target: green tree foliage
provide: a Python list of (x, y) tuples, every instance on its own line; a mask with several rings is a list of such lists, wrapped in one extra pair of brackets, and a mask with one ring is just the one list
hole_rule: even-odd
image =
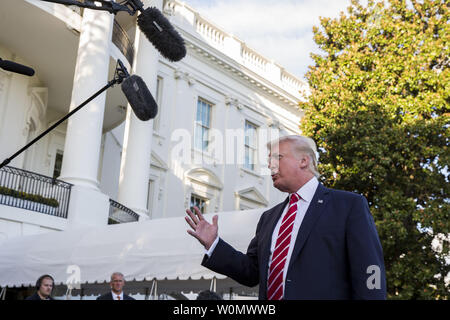
[(450, 35), (449, 2), (442, 0), (403, 1), (391, 0), (384, 2), (370, 1), (364, 6), (353, 0), (346, 14), (342, 13), (338, 19), (321, 18), (321, 28), (314, 28), (314, 38), (323, 53), (312, 55), (316, 65), (310, 67), (307, 77), (311, 92), (307, 102), (299, 103), (305, 114), (300, 126), (304, 134), (314, 138), (319, 148), (322, 178), (326, 186), (357, 192), (367, 197), (383, 247), (387, 274), (388, 299), (448, 299), (450, 286), (445, 286), (444, 278), (450, 271), (450, 266), (444, 262), (449, 255), (449, 240), (435, 239), (438, 234), (450, 236), (449, 201), (449, 145), (450, 59), (449, 39)]

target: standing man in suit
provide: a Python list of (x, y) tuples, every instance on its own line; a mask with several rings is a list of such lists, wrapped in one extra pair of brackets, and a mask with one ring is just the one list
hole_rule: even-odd
[(316, 146), (313, 140), (304, 136), (285, 136), (269, 144), (269, 165), (274, 187), (288, 194), (287, 198), (281, 203), (263, 213), (256, 228), (256, 234), (249, 244), (246, 254), (237, 251), (218, 236), (218, 215), (214, 216), (210, 225), (196, 207), (194, 212), (187, 210), (186, 220), (192, 229), (187, 232), (201, 242), (207, 251), (201, 264), (214, 271), (228, 276), (240, 283), (249, 286), (259, 285), (259, 298), (264, 300), (297, 299), (386, 299), (386, 286), (384, 262), (381, 244), (366, 199), (362, 196), (354, 193), (326, 188), (318, 180)]
[(26, 298), (25, 300), (54, 300), (51, 296), (54, 286), (54, 280), (50, 275), (46, 274), (38, 278), (38, 279), (36, 283), (36, 289), (37, 291), (32, 295)]
[(135, 300), (135, 299), (125, 294), (124, 295), (123, 289), (125, 282), (123, 274), (119, 272), (114, 272), (111, 276), (110, 286), (112, 291), (98, 297), (97, 300)]

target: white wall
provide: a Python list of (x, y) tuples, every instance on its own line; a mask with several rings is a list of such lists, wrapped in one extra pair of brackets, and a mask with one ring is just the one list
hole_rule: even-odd
[(117, 201), (120, 167), (121, 155), (123, 143), (124, 127), (125, 123), (122, 123), (121, 125), (112, 130), (107, 132), (103, 135), (101, 164), (99, 172), (100, 176), (99, 180), (100, 182), (100, 190), (111, 198)]
[(0, 205), (0, 240), (2, 240), (17, 236), (21, 236), (39, 234), (51, 231), (56, 231), (65, 230), (68, 224), (66, 219), (56, 217), (36, 212), (18, 208), (2, 205)]
[[(163, 78), (162, 102), (160, 120), (161, 125), (158, 134), (154, 136), (152, 151), (158, 154), (169, 165), (169, 170), (166, 174), (165, 184), (161, 184), (162, 192), (156, 191), (164, 199), (163, 203), (158, 203), (157, 209), (152, 218), (179, 216), (184, 214), (192, 189), (189, 188), (189, 181), (185, 176), (189, 170), (200, 166), (209, 170), (215, 174), (223, 184), (223, 188), (216, 198), (212, 199), (208, 212), (236, 210), (236, 197), (235, 192), (254, 186), (268, 201), (270, 206), (284, 200), (284, 195), (272, 187), (272, 182), (270, 176), (265, 176), (242, 169), (242, 165), (234, 164), (209, 164), (204, 162), (200, 165), (180, 163), (179, 157), (171, 157), (171, 151), (178, 141), (170, 141), (174, 130), (184, 129), (193, 136), (194, 124), (198, 96), (214, 103), (212, 118), (212, 127), (218, 129), (223, 132), (227, 129), (244, 129), (245, 120), (249, 120), (264, 130), (269, 129), (268, 119), (275, 118), (291, 132), (300, 133), (295, 124), (299, 119), (298, 115), (287, 108), (279, 105), (276, 100), (261, 93), (256, 93), (254, 89), (194, 56), (190, 55), (176, 65), (161, 61), (158, 75)], [(226, 96), (237, 97), (242, 105), (241, 111), (235, 106), (226, 104)], [(180, 71), (175, 77), (176, 67)]]

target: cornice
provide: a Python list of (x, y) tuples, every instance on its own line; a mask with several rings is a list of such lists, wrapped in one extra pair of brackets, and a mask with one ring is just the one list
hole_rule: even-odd
[(221, 52), (207, 43), (175, 25), (175, 27), (182, 35), (185, 41), (189, 53), (206, 60), (217, 68), (226, 72), (233, 77), (246, 83), (250, 87), (266, 95), (270, 96), (283, 103), (292, 107), (298, 106), (300, 99), (296, 97), (282, 88), (260, 75)]

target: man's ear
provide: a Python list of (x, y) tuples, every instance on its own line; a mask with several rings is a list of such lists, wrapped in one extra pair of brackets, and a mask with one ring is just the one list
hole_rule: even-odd
[(304, 169), (308, 167), (309, 165), (310, 158), (305, 154), (301, 154), (300, 158), (299, 159), (299, 167), (302, 169)]

